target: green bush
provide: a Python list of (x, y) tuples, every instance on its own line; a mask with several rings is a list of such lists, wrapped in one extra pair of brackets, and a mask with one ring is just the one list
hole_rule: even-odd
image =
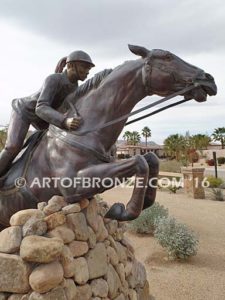
[(224, 164), (225, 164), (225, 157), (219, 157), (217, 158), (218, 164), (221, 164), (219, 165)]
[(164, 217), (168, 217), (168, 209), (156, 202), (150, 207), (142, 211), (142, 212), (138, 218), (134, 220), (129, 223), (128, 228), (132, 231), (136, 233), (146, 234), (153, 234), (155, 227), (155, 223), (157, 219)]
[(156, 228), (154, 234), (155, 237), (158, 241), (161, 246), (166, 249), (170, 259), (180, 258), (178, 259), (187, 259), (188, 257), (196, 255), (197, 253), (198, 240), (194, 233), (184, 224), (178, 223), (175, 219), (170, 217), (165, 219), (165, 217), (160, 219), (156, 223)]
[(216, 188), (220, 186), (222, 183), (223, 185), (223, 180), (221, 178), (217, 178), (213, 176), (209, 176), (208, 175), (207, 180), (209, 183), (209, 187), (212, 188)]

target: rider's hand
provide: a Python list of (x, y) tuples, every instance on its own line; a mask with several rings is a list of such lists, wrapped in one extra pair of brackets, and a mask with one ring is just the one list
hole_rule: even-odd
[(69, 130), (75, 130), (80, 126), (81, 122), (81, 118), (79, 117), (76, 117), (72, 118), (67, 118), (65, 121), (65, 127)]

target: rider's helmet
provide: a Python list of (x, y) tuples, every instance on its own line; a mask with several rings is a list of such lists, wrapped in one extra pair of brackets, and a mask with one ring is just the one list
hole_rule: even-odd
[(74, 61), (78, 61), (85, 62), (89, 63), (93, 68), (95, 66), (91, 59), (91, 57), (85, 52), (81, 50), (76, 50), (78, 51), (75, 51), (71, 53), (67, 56), (66, 63), (68, 63)]

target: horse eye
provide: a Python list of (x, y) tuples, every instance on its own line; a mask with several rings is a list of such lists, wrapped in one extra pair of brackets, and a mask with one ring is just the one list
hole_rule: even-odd
[(172, 60), (172, 55), (171, 54), (167, 54), (165, 57), (165, 59), (169, 61)]

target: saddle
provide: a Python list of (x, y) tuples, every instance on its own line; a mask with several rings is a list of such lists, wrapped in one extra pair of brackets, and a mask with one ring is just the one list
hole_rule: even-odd
[(23, 147), (21, 151), (12, 163), (10, 168), (7, 173), (3, 176), (2, 175), (1, 179), (3, 182), (2, 186), (0, 188), (1, 192), (7, 191), (16, 188), (15, 183), (18, 178), (24, 178), (31, 158), (33, 153), (41, 139), (45, 131), (36, 131), (28, 138)]

